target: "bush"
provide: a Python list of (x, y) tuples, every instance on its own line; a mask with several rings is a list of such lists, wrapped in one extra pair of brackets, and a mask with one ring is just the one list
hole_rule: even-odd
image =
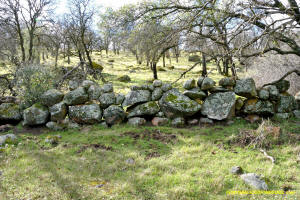
[(21, 67), (17, 69), (15, 78), (16, 80), (16, 91), (23, 103), (23, 107), (28, 107), (40, 101), (40, 98), (42, 94), (48, 90), (53, 88), (55, 83), (56, 78), (55, 73), (50, 67), (39, 65), (32, 64), (30, 65), (26, 65)]
[[(249, 66), (248, 65), (249, 70), (247, 76), (254, 78), (257, 88), (267, 83), (269, 83), (279, 79), (286, 73), (294, 69), (300, 69), (300, 57), (293, 55), (283, 55), (267, 54), (263, 57), (254, 58)], [(300, 91), (300, 77), (294, 73), (285, 79), (290, 81), (290, 88), (288, 92), (293, 95)]]

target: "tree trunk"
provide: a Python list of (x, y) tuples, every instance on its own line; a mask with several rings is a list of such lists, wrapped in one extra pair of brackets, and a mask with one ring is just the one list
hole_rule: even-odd
[(165, 58), (166, 56), (164, 52), (163, 57), (163, 68), (167, 67), (166, 66), (165, 62)]
[(29, 33), (29, 51), (28, 49), (29, 54), (28, 61), (31, 62), (32, 62), (33, 58), (33, 44), (34, 34), (31, 30)]
[(157, 63), (156, 62), (152, 62), (151, 64), (153, 73), (153, 77), (155, 80), (158, 79), (157, 70), (157, 66), (156, 68)]
[(55, 67), (57, 67), (58, 60), (59, 52), (59, 47), (56, 47), (55, 58)]
[(206, 57), (205, 53), (202, 53), (202, 67), (203, 65), (202, 76), (204, 76), (204, 78), (207, 74), (207, 70)]
[(44, 62), (45, 60), (45, 52), (43, 50), (42, 54), (42, 58)]

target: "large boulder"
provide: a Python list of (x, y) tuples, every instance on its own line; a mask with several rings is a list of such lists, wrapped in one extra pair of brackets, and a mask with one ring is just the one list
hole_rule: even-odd
[(151, 101), (151, 92), (148, 90), (138, 90), (134, 91), (130, 91), (125, 97), (125, 99), (122, 105), (123, 107), (132, 106), (137, 104), (146, 102)]
[(219, 85), (223, 87), (231, 87), (235, 86), (236, 82), (235, 81), (233, 78), (225, 77), (223, 78), (219, 81)]
[(188, 90), (192, 89), (196, 87), (196, 81), (194, 79), (190, 79), (186, 81), (185, 82), (183, 86), (186, 90)]
[(21, 121), (22, 117), (20, 110), (19, 105), (14, 103), (2, 103), (0, 106), (0, 121), (4, 121), (11, 122), (9, 121), (16, 122)]
[(128, 115), (129, 118), (133, 117), (148, 116), (153, 116), (157, 113), (158, 113), (160, 109), (156, 102), (152, 101), (150, 102), (144, 103), (136, 106), (133, 108), (128, 110), (129, 114)]
[(183, 117), (191, 116), (195, 114), (200, 111), (201, 107), (201, 105), (197, 103), (197, 102), (182, 94), (176, 89), (172, 89), (172, 90), (167, 91), (162, 97), (159, 102), (159, 106), (166, 116), (170, 118)]
[(90, 86), (87, 92), (89, 97), (89, 100), (98, 100), (101, 94), (101, 89), (98, 85), (94, 84)]
[(62, 100), (64, 96), (65, 95), (61, 92), (55, 89), (53, 89), (46, 91), (41, 97), (41, 102), (42, 104), (47, 106), (49, 107), (62, 101)]
[(290, 82), (286, 80), (282, 80), (274, 84), (276, 86), (280, 93), (286, 92), (290, 87)]
[(102, 112), (99, 105), (97, 104), (91, 104), (89, 105), (84, 105), (70, 106), (69, 109), (69, 118), (77, 123), (84, 124), (93, 124), (101, 122), (102, 116)]
[(234, 88), (234, 91), (237, 95), (249, 98), (254, 97), (258, 94), (257, 93), (255, 83), (253, 79), (251, 78), (248, 78), (244, 79), (238, 80), (237, 79), (236, 84)]
[(54, 105), (49, 108), (51, 119), (51, 121), (57, 122), (65, 119), (65, 118), (67, 114), (67, 107), (65, 103), (66, 102), (61, 102), (59, 103)]
[(124, 111), (120, 106), (112, 105), (105, 109), (104, 112), (103, 118), (104, 117), (107, 124), (111, 126), (111, 125), (120, 124), (126, 117), (126, 115)]
[(226, 92), (222, 93), (216, 93), (211, 95), (206, 98), (204, 103), (202, 107), (202, 114), (207, 116), (212, 119), (221, 120), (227, 119), (233, 117), (235, 113), (235, 101), (236, 101), (234, 92)]
[(206, 96), (207, 96), (205, 92), (201, 91), (201, 89), (199, 88), (192, 88), (194, 89), (184, 91), (183, 94), (184, 95), (194, 100), (198, 99), (202, 100), (206, 98)]
[(47, 107), (40, 104), (41, 103), (37, 103), (24, 110), (23, 114), (23, 118), (24, 120), (23, 125), (27, 125), (31, 126), (36, 125), (42, 125), (47, 123), (49, 115), (49, 112)]
[(247, 114), (251, 114), (266, 115), (273, 115), (275, 112), (275, 106), (269, 101), (254, 99), (250, 99), (246, 100), (244, 105), (243, 112)]
[(202, 90), (206, 91), (204, 90), (209, 90), (213, 88), (215, 86), (216, 82), (210, 78), (209, 77), (205, 77), (202, 82), (201, 86), (201, 90)]
[(279, 99), (276, 105), (276, 111), (280, 113), (288, 113), (292, 111), (297, 107), (295, 98), (293, 98), (295, 97), (287, 94), (281, 94), (279, 97)]
[(99, 99), (101, 108), (105, 108), (104, 109), (110, 106), (111, 105), (116, 104), (116, 97), (115, 93), (111, 92), (112, 93), (105, 93), (101, 95)]
[(65, 101), (66, 105), (70, 106), (71, 105), (76, 105), (83, 104), (88, 101), (88, 95), (83, 87), (78, 87), (78, 88), (67, 93), (64, 98), (64, 103)]

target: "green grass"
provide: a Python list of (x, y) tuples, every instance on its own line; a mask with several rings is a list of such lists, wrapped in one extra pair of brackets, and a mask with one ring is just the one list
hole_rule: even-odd
[[(169, 127), (147, 127), (135, 128), (125, 125), (113, 127), (109, 129), (98, 126), (85, 127), (82, 131), (70, 130), (63, 132), (47, 132), (37, 136), (30, 133), (19, 134), (19, 145), (9, 145), (0, 155), (0, 170), (3, 174), (0, 178), (0, 199), (47, 199), (54, 200), (85, 199), (89, 200), (98, 199), (185, 199), (283, 199), (300, 199), (300, 179), (300, 168), (296, 161), (296, 153), (300, 151), (299, 143), (293, 142), (274, 147), (267, 152), (276, 158), (276, 162), (274, 166), (258, 150), (250, 148), (242, 148), (238, 146), (229, 146), (226, 142), (230, 136), (238, 134), (241, 129), (256, 129), (257, 125), (249, 124), (243, 120), (236, 120), (234, 124), (229, 126), (219, 125), (211, 127), (195, 127), (187, 129), (176, 129)], [(240, 178), (230, 173), (231, 166), (239, 165), (247, 172), (262, 174), (271, 190), (281, 190), (285, 187), (290, 187), (296, 194), (276, 197), (271, 195), (260, 196), (254, 195), (228, 196), (225, 192), (235, 190), (252, 190), (240, 180)], [(299, 122), (291, 120), (280, 124), (284, 134), (291, 133), (300, 133)], [(62, 136), (57, 146), (45, 143), (45, 138), (58, 134)], [(149, 136), (154, 132), (164, 134), (161, 139)], [(134, 159), (134, 164), (126, 163), (129, 158)], [(97, 189), (95, 185), (103, 186)], [(176, 135), (175, 139), (170, 135)], [(136, 137), (131, 137), (132, 133)]]

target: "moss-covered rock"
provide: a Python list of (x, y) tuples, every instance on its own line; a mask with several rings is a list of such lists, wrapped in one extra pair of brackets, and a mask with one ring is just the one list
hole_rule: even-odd
[(84, 105), (70, 106), (69, 109), (69, 115), (70, 119), (80, 124), (93, 124), (101, 122), (102, 116), (102, 112), (99, 105), (97, 104), (91, 104), (89, 105)]
[(111, 125), (109, 126), (122, 123), (123, 121), (126, 117), (126, 115), (124, 111), (120, 106), (112, 105), (106, 109), (105, 108), (103, 117), (105, 118), (106, 124)]
[(67, 114), (67, 107), (65, 103), (66, 102), (61, 102), (59, 103), (54, 105), (49, 108), (50, 113), (51, 121), (57, 122), (65, 119), (65, 118)]
[(237, 95), (249, 98), (254, 97), (258, 94), (257, 93), (255, 83), (253, 79), (251, 78), (247, 78), (245, 79), (237, 80), (236, 84), (234, 88), (234, 91)]
[(23, 125), (30, 125), (28, 126), (41, 125), (46, 124), (49, 118), (49, 112), (47, 107), (42, 105), (43, 104), (37, 103), (32, 106), (24, 110), (23, 114), (23, 118), (24, 120)]
[(287, 113), (291, 112), (295, 109), (296, 109), (297, 106), (296, 101), (294, 97), (295, 96), (287, 95), (280, 94), (279, 99), (276, 105), (276, 111), (279, 113)]
[(131, 78), (127, 75), (124, 75), (120, 77), (119, 76), (118, 81), (127, 83), (130, 82), (131, 82)]
[(194, 89), (184, 91), (183, 94), (184, 95), (192, 99), (193, 100), (198, 100), (196, 99), (204, 100), (207, 96), (205, 92), (201, 91), (201, 89), (199, 88), (192, 88)]
[(246, 100), (243, 110), (244, 113), (249, 114), (267, 115), (273, 115), (275, 112), (275, 107), (273, 103), (269, 101), (260, 100), (255, 98), (256, 99), (250, 99)]
[(134, 91), (130, 91), (125, 97), (125, 99), (122, 105), (123, 107), (132, 106), (137, 104), (146, 102), (151, 101), (151, 92), (148, 90), (138, 90)]
[(41, 103), (44, 105), (49, 107), (62, 101), (64, 96), (64, 94), (58, 90), (54, 89), (51, 89), (47, 91), (41, 96)]
[(158, 113), (160, 109), (156, 102), (152, 101), (150, 102), (149, 102), (135, 106), (135, 107), (128, 110), (129, 114), (128, 115), (129, 118), (134, 117), (150, 116), (154, 116)]
[(106, 93), (102, 94), (99, 98), (100, 103), (100, 107), (104, 109), (110, 106), (111, 105), (116, 104), (116, 98), (115, 93), (111, 92), (112, 93)]
[(16, 122), (20, 121), (22, 119), (22, 115), (21, 114), (19, 105), (14, 103), (2, 103), (0, 106), (0, 119), (1, 121), (5, 121), (10, 122), (8, 121)]
[(78, 88), (74, 90), (67, 93), (64, 98), (64, 103), (65, 101), (66, 105), (76, 105), (83, 104), (88, 101), (88, 95), (83, 87), (78, 87)]

